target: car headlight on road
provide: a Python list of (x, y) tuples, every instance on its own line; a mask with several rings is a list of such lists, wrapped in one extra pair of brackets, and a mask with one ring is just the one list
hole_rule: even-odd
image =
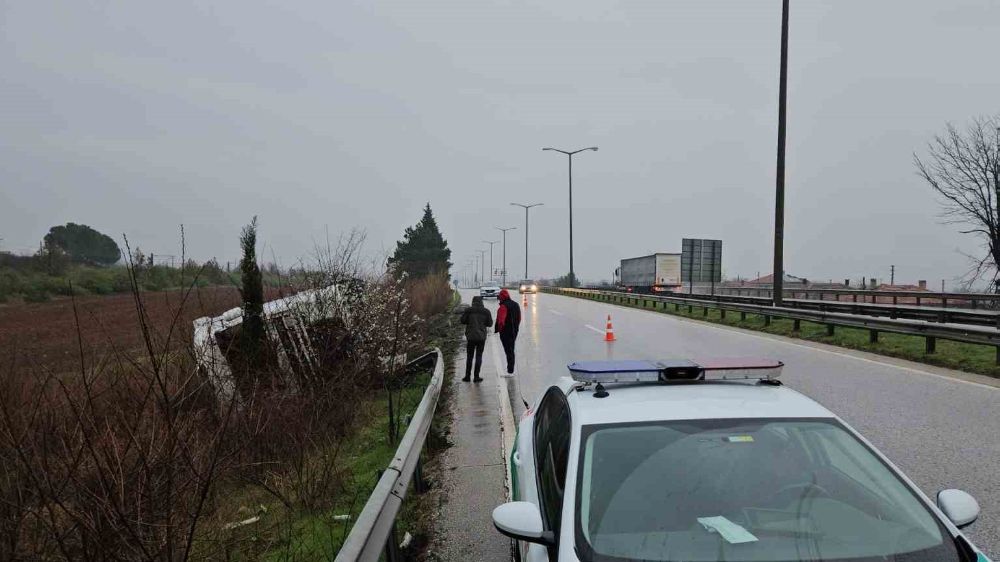
[(531, 288), (532, 291), (537, 291), (538, 288), (537, 285), (532, 285)]

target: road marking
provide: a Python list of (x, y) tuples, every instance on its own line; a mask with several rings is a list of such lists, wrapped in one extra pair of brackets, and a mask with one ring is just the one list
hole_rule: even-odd
[[(756, 334), (749, 330), (732, 327), (727, 327), (715, 325), (709, 322), (705, 322), (669, 314), (614, 304), (618, 307), (656, 315), (690, 323), (707, 328), (734, 333), (787, 345), (813, 350), (833, 355), (887, 367), (899, 369), (922, 375), (993, 390), (1000, 390), (998, 387), (961, 378), (954, 376), (942, 375), (903, 365), (899, 365), (875, 359), (832, 350), (821, 347), (789, 341), (783, 336)], [(588, 325), (587, 328), (596, 329)]]
[(587, 324), (586, 327), (598, 333), (602, 334), (605, 332), (604, 331), (591, 325)]
[(491, 347), (496, 376), (499, 407), (498, 406), (501, 431), (501, 453), (505, 475), (505, 483), (508, 499), (513, 498), (512, 479), (509, 463), (510, 454), (513, 448), (516, 429), (505, 377), (501, 375), (507, 371), (501, 369), (500, 354), (498, 347), (498, 337), (489, 338), (492, 342)]
[(564, 314), (556, 310), (552, 309), (550, 309), (550, 312), (556, 315), (560, 316), (564, 316)]

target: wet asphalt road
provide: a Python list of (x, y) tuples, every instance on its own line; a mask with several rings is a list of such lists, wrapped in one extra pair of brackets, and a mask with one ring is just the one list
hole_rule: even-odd
[[(961, 488), (976, 497), (982, 508), (981, 518), (965, 531), (992, 559), (1000, 556), (1000, 481), (995, 470), (1000, 466), (1000, 388), (933, 374), (945, 371), (867, 355), (848, 352), (681, 319), (664, 314), (547, 294), (529, 295), (517, 343), (516, 391), (531, 403), (566, 371), (566, 365), (577, 360), (678, 357), (759, 356), (784, 360), (783, 379), (786, 384), (826, 406), (864, 434), (932, 498), (943, 488)], [(610, 312), (618, 340), (611, 344), (603, 342), (605, 319)], [(466, 303), (474, 292), (462, 291)], [(494, 314), (496, 301), (487, 301)]]

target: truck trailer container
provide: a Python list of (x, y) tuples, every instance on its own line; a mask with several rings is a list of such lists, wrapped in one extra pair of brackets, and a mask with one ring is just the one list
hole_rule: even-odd
[(681, 285), (681, 253), (657, 253), (652, 255), (622, 259), (619, 271), (619, 283), (623, 288), (637, 292), (651, 293), (656, 292), (670, 292)]

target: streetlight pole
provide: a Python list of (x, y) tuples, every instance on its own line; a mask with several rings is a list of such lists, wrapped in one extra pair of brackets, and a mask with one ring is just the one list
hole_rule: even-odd
[(786, 121), (788, 40), (789, 6), (789, 0), (783, 0), (782, 7), (779, 86), (778, 131), (776, 174), (774, 239), (774, 257), (772, 281), (772, 298), (774, 307), (781, 306), (783, 302), (783, 247), (784, 225), (785, 169)]
[(512, 206), (516, 206), (524, 208), (525, 212), (525, 258), (524, 279), (528, 280), (528, 252), (529, 244), (528, 246), (529, 236), (529, 209), (533, 207), (545, 205), (543, 203), (539, 203), (527, 205), (518, 203), (511, 203)]
[(552, 150), (567, 155), (568, 159), (569, 195), (569, 234), (570, 250), (569, 254), (570, 276), (570, 282), (571, 286), (576, 286), (576, 280), (574, 266), (573, 238), (572, 205), (572, 156), (581, 152), (590, 150), (597, 151), (597, 146), (580, 149), (575, 151), (566, 151), (559, 149), (550, 147), (542, 148), (543, 151)]
[(498, 241), (487, 241), (483, 240), (482, 242), (490, 245), (490, 260), (491, 268), (490, 266), (491, 276), (491, 284), (495, 276), (494, 272), (493, 253), (493, 245), (500, 242)]
[(502, 238), (503, 242), (502, 251), (502, 286), (506, 286), (506, 273), (507, 275), (506, 266), (506, 233), (507, 231), (516, 229), (516, 227), (500, 228), (502, 227), (495, 227), (496, 229), (501, 231), (503, 234)]
[(477, 250), (480, 254), (480, 284), (485, 284), (485, 250), (479, 249), (481, 250)]

